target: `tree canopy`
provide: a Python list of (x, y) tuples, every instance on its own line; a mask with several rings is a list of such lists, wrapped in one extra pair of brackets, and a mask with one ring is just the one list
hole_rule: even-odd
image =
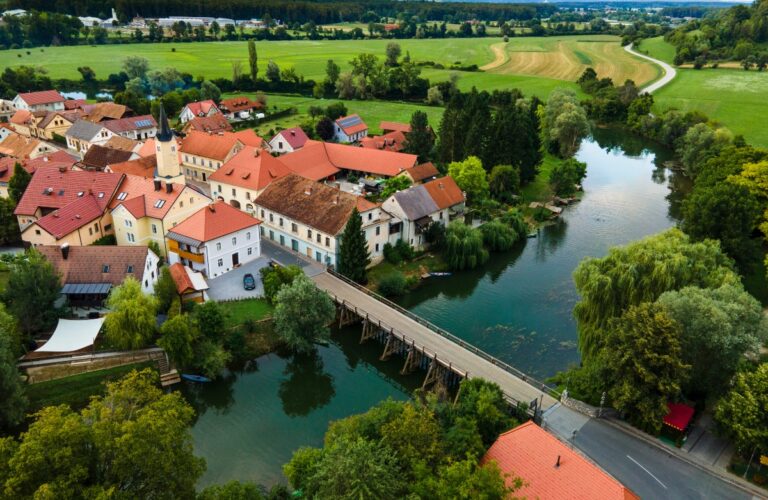
[(4, 308), (0, 308), (0, 347), (0, 430), (6, 431), (23, 421), (27, 405), (27, 400), (22, 379), (16, 364), (19, 346), (15, 332), (9, 330), (15, 327), (13, 319), (5, 312)]
[(367, 279), (366, 269), (370, 263), (370, 255), (364, 231), (362, 228), (362, 219), (356, 208), (353, 208), (352, 212), (341, 236), (341, 241), (339, 246), (338, 271), (349, 279), (358, 283), (365, 283)]
[(12, 263), (8, 281), (5, 291), (2, 296), (9, 312), (17, 319), (20, 330), (28, 336), (48, 328), (53, 327), (58, 316), (58, 312), (55, 306), (61, 288), (60, 279), (52, 265), (37, 250), (31, 249), (21, 256), (17, 256)]
[(293, 282), (282, 287), (276, 295), (274, 317), (276, 333), (295, 351), (306, 351), (311, 350), (315, 341), (327, 339), (330, 334), (329, 325), (335, 317), (335, 307), (330, 297), (326, 292), (319, 290), (309, 278), (303, 274), (296, 276)]
[(768, 394), (768, 363), (762, 363), (753, 371), (742, 372), (736, 375), (732, 388), (728, 394), (720, 400), (716, 408), (715, 417), (718, 424), (725, 434), (735, 441), (736, 445), (745, 450), (768, 450)]
[(11, 200), (13, 200), (14, 204), (17, 204), (26, 190), (28, 185), (31, 180), (31, 175), (20, 163), (16, 162), (14, 165), (13, 175), (8, 183), (8, 194)]
[(551, 152), (558, 155), (562, 158), (567, 158), (573, 155), (579, 148), (582, 140), (589, 133), (590, 127), (585, 110), (579, 104), (574, 92), (568, 89), (559, 88), (554, 90), (550, 94), (543, 112), (543, 125), (548, 142), (548, 147)]
[(147, 346), (156, 333), (156, 320), (157, 302), (154, 297), (144, 294), (141, 288), (141, 284), (132, 277), (127, 277), (121, 285), (112, 289), (106, 302), (107, 307), (112, 311), (106, 316), (104, 324), (107, 338), (117, 349), (137, 349)]
[(478, 229), (470, 227), (460, 221), (455, 221), (448, 225), (445, 236), (444, 251), (444, 256), (449, 268), (456, 270), (472, 269), (484, 263), (489, 257), (488, 252), (484, 247), (483, 233)]
[(453, 162), (448, 165), (448, 173), (460, 188), (467, 193), (467, 198), (468, 202), (475, 203), (480, 202), (488, 196), (489, 192), (489, 186), (486, 173), (479, 158), (475, 156), (470, 156), (466, 160)]

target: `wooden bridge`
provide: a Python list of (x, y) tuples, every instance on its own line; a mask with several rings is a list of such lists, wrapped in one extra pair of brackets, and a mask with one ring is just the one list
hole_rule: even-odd
[(448, 384), (466, 378), (482, 378), (498, 384), (511, 404), (517, 406), (524, 404), (529, 406), (535, 416), (555, 404), (559, 396), (552, 388), (536, 380), (457, 337), (331, 270), (312, 276), (317, 286), (328, 293), (336, 302), (339, 312), (339, 325), (343, 326), (362, 321), (361, 343), (374, 337), (385, 344), (382, 359), (398, 354), (405, 358), (402, 374), (407, 374), (419, 368), (425, 369), (427, 373), (423, 387), (439, 384)]

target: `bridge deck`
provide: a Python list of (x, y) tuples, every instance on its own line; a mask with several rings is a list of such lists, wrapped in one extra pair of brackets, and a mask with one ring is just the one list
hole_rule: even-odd
[(548, 393), (482, 356), (472, 351), (473, 347), (465, 343), (461, 344), (442, 335), (403, 313), (327, 272), (311, 277), (319, 288), (324, 290), (336, 298), (337, 302), (344, 302), (347, 306), (356, 308), (358, 315), (364, 316), (368, 315), (370, 320), (381, 324), (387, 330), (393, 329), (398, 338), (406, 337), (409, 344), (412, 340), (416, 346), (431, 356), (435, 355), (446, 366), (450, 363), (452, 369), (459, 373), (466, 374), (469, 378), (478, 377), (497, 383), (508, 396), (518, 401), (528, 403), (541, 397), (541, 409), (546, 410), (558, 401)]

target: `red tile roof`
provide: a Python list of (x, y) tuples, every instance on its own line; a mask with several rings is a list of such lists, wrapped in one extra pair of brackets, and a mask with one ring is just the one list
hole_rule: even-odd
[(92, 194), (88, 194), (41, 218), (36, 221), (37, 226), (38, 226), (53, 236), (58, 240), (101, 217), (104, 212), (98, 201), (97, 197)]
[(157, 163), (155, 155), (145, 157), (109, 165), (108, 169), (112, 172), (134, 175), (153, 179)]
[(225, 109), (229, 112), (238, 112), (253, 109), (259, 109), (263, 107), (262, 103), (252, 100), (245, 96), (236, 96), (231, 98), (221, 100), (220, 104), (221, 108)]
[[(337, 125), (341, 128), (344, 133), (349, 136), (368, 129), (368, 127), (362, 119), (356, 114), (352, 114), (347, 116), (339, 118), (335, 121)], [(346, 126), (342, 125), (344, 121), (349, 119), (357, 119), (351, 124)]]
[[(61, 246), (47, 245), (35, 247), (55, 268), (61, 276), (62, 284), (109, 283), (115, 286), (120, 285), (126, 277), (131, 276), (139, 281), (143, 281), (148, 251), (148, 247), (144, 246), (69, 246), (67, 259), (63, 258)], [(105, 265), (109, 266), (109, 273), (103, 273)]]
[(220, 114), (216, 114), (209, 116), (197, 116), (184, 124), (183, 129), (185, 133), (190, 131), (209, 132), (215, 133), (218, 132), (228, 132), (232, 131), (232, 126), (224, 116)]
[(275, 180), (290, 174), (291, 170), (282, 163), (279, 159), (272, 156), (267, 152), (250, 146), (246, 146), (209, 177), (209, 182), (219, 182), (254, 190), (261, 190)]
[(81, 162), (82, 166), (86, 168), (102, 170), (106, 167), (110, 165), (127, 161), (135, 154), (131, 151), (127, 151), (122, 149), (114, 149), (99, 145), (92, 145), (85, 154)]
[(419, 182), (439, 175), (439, 171), (432, 162), (427, 162), (422, 164), (421, 164), (414, 167), (408, 171), (408, 175), (411, 177), (414, 182)]
[[(524, 485), (514, 492), (516, 496), (546, 500), (581, 500), (640, 499), (633, 492), (595, 465), (534, 423), (530, 421), (505, 433), (501, 434), (482, 459), (482, 464), (494, 460), (503, 472), (509, 474), (507, 482), (511, 487), (514, 477), (522, 477)], [(558, 456), (560, 460), (557, 467)]]
[(85, 105), (87, 104), (87, 100), (83, 99), (69, 99), (65, 100), (64, 105), (66, 110), (74, 110), (80, 108)]
[(306, 134), (301, 127), (292, 127), (284, 130), (275, 135), (272, 140), (279, 136), (286, 142), (294, 149), (300, 149), (310, 139)]
[(171, 238), (175, 234), (201, 242), (207, 242), (238, 231), (257, 226), (261, 221), (242, 211), (233, 207), (222, 201), (218, 201), (202, 208), (171, 229), (167, 235)]
[(385, 121), (381, 121), (379, 127), (384, 134), (391, 131), (399, 131), (405, 133), (411, 132), (411, 128), (410, 124), (406, 123), (395, 122)]
[(200, 116), (207, 115), (211, 109), (215, 109), (218, 113), (219, 110), (214, 101), (212, 100), (207, 100), (203, 101), (193, 102), (187, 104), (185, 108), (190, 110), (195, 116)]
[[(140, 176), (127, 174), (117, 190), (116, 195), (111, 202), (109, 208), (113, 209), (122, 204), (134, 217), (139, 218), (146, 216), (158, 219), (163, 219), (184, 190), (185, 186), (181, 184), (172, 184), (173, 190), (168, 194), (165, 183), (161, 183), (161, 190), (155, 190), (154, 179)], [(159, 203), (162, 199), (163, 203)]]
[(433, 180), (424, 184), (423, 185), (439, 209), (445, 209), (461, 203), (465, 202), (464, 194), (455, 182), (449, 175), (441, 178)]
[(42, 91), (26, 93), (20, 93), (19, 97), (25, 101), (29, 105), (39, 105), (60, 102), (64, 102), (65, 98), (56, 90), (45, 90), (47, 91)]
[(256, 132), (252, 129), (245, 129), (234, 133), (234, 136), (244, 145), (256, 147), (267, 147), (266, 141), (262, 138), (256, 134)]
[(196, 290), (185, 268), (182, 264), (177, 262), (169, 267), (170, 274), (175, 283), (178, 295), (181, 295), (190, 291), (196, 291)]
[(297, 151), (281, 156), (281, 161), (293, 171), (301, 176), (314, 180), (321, 180), (336, 174), (342, 169), (361, 172), (380, 176), (393, 177), (413, 167), (418, 159), (416, 155), (362, 148), (357, 146), (311, 141), (307, 141), (304, 147)]
[(360, 146), (366, 148), (393, 151), (398, 152), (403, 150), (406, 139), (405, 134), (400, 131), (394, 131), (383, 135), (377, 136), (369, 136), (365, 137), (360, 140)]
[(106, 128), (117, 134), (120, 134), (126, 132), (155, 128), (157, 127), (157, 123), (152, 115), (142, 115), (138, 116), (103, 121), (103, 124)]
[(9, 134), (0, 144), (0, 155), (10, 156), (20, 159), (28, 158), (37, 152), (53, 149), (57, 151), (57, 148), (34, 138), (29, 138), (16, 134)]
[(90, 193), (94, 195), (100, 208), (104, 210), (114, 194), (122, 179), (122, 174), (87, 171), (67, 170), (63, 172), (56, 166), (45, 166), (37, 169), (33, 176), (26, 190), (14, 212), (17, 215), (34, 215), (39, 208), (60, 209)]
[[(26, 171), (32, 174), (41, 166), (49, 166), (62, 167), (70, 170), (78, 160), (65, 151), (58, 151), (48, 155), (42, 156), (35, 159), (25, 159), (20, 162)], [(17, 159), (10, 157), (0, 157), (0, 182), (8, 182), (12, 176)]]
[(9, 119), (9, 123), (13, 124), (22, 125), (27, 125), (32, 122), (33, 115), (30, 111), (22, 109), (18, 109)]
[(182, 141), (180, 148), (181, 152), (224, 162), (230, 153), (241, 144), (235, 134), (231, 133), (210, 134), (205, 132), (191, 131)]

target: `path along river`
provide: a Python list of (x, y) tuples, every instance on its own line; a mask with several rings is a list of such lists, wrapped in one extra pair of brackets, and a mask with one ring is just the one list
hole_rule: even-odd
[[(675, 224), (682, 181), (662, 167), (670, 153), (631, 135), (612, 129), (597, 129), (592, 140), (585, 141), (577, 156), (589, 165), (582, 201), (566, 209), (559, 222), (541, 229), (539, 237), (527, 241), (511, 252), (494, 255), (483, 270), (460, 273), (444, 278), (432, 278), (401, 301), (405, 307), (526, 372), (544, 378), (578, 361), (575, 324), (570, 313), (578, 298), (571, 277), (574, 267), (586, 256), (603, 256), (612, 245), (622, 244), (665, 229)], [(232, 373), (214, 383), (197, 386), (185, 385), (182, 390), (199, 413), (192, 431), (197, 454), (207, 459), (208, 469), (200, 485), (233, 479), (250, 480), (267, 484), (282, 480), (281, 467), (299, 446), (319, 446), (329, 422), (364, 410), (388, 397), (403, 399), (420, 384), (422, 373), (407, 377), (397, 375), (402, 362), (397, 356), (386, 362), (377, 361), (382, 347), (373, 342), (359, 346), (359, 329), (354, 327), (334, 333), (334, 340), (329, 347), (319, 347), (316, 355), (301, 358), (261, 357), (244, 372)]]

